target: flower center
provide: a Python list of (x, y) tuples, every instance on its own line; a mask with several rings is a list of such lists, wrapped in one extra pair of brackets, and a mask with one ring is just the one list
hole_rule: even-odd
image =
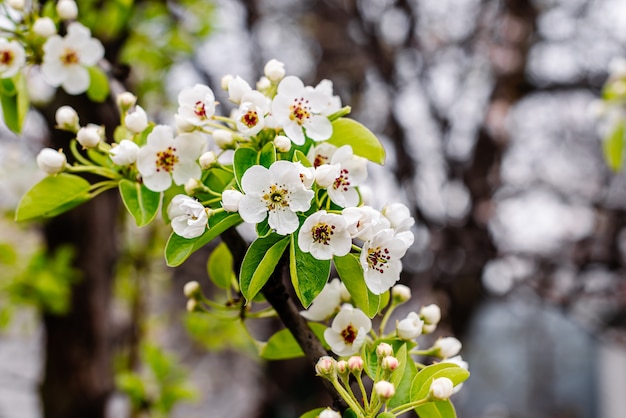
[(311, 117), (311, 113), (309, 104), (309, 101), (302, 98), (296, 98), (290, 108), (290, 117), (289, 115), (290, 120), (295, 121), (301, 126), (304, 122), (304, 121)]
[(379, 272), (380, 273), (384, 273), (384, 268), (388, 267), (387, 264), (391, 257), (387, 248), (382, 248), (379, 247), (375, 248), (368, 248), (367, 259), (368, 267)]
[(65, 48), (63, 55), (61, 57), (61, 62), (65, 65), (69, 65), (78, 64), (79, 62), (79, 57), (78, 53), (74, 50), (69, 48)]
[(157, 156), (155, 163), (156, 165), (156, 171), (159, 172), (162, 170), (169, 173), (173, 171), (175, 164), (179, 162), (179, 158), (175, 153), (177, 149), (170, 146), (165, 150), (157, 152), (156, 156)]
[(321, 154), (316, 154), (315, 157), (313, 164), (314, 167), (316, 168), (322, 165), (327, 163), (330, 159), (329, 157)]
[(339, 176), (334, 180), (333, 184), (333, 188), (336, 189), (343, 189), (344, 192), (348, 190), (349, 185), (350, 187), (349, 175), (348, 177), (349, 171), (346, 169), (342, 169)]
[(249, 128), (251, 128), (257, 125), (259, 121), (259, 118), (257, 112), (250, 110), (241, 116), (241, 122)]
[(280, 187), (276, 184), (272, 184), (269, 191), (264, 194), (263, 197), (269, 210), (275, 210), (281, 208), (287, 207), (289, 205), (288, 196), (288, 190), (284, 186)]
[(0, 63), (4, 65), (10, 65), (14, 58), (14, 54), (11, 51), (5, 50), (0, 53)]
[(358, 333), (355, 329), (352, 324), (349, 324), (346, 328), (341, 331), (341, 335), (345, 342), (351, 344), (355, 341), (356, 338)]
[(194, 112), (198, 117), (202, 119), (206, 119), (207, 117), (204, 102), (200, 101), (197, 101), (194, 106)]
[(334, 233), (335, 226), (320, 222), (312, 228), (312, 233), (313, 241), (325, 245), (329, 245), (331, 238)]

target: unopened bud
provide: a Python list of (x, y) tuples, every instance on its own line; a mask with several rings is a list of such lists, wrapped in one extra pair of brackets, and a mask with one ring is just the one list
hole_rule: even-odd
[(93, 148), (97, 146), (104, 137), (104, 127), (99, 125), (89, 123), (87, 126), (81, 128), (78, 130), (76, 140), (85, 148)]
[(262, 92), (266, 90), (271, 87), (271, 82), (267, 77), (263, 76), (257, 81), (256, 86), (257, 90)]
[(136, 106), (134, 110), (127, 113), (124, 119), (124, 123), (128, 130), (134, 133), (140, 133), (144, 131), (148, 126), (148, 121), (147, 114), (141, 106)]
[(394, 371), (397, 367), (398, 367), (399, 363), (398, 359), (392, 356), (387, 356), (383, 358), (381, 365), (384, 370)]
[(7, 0), (7, 4), (14, 9), (19, 11), (23, 11), (25, 7), (25, 0)]
[(363, 370), (364, 366), (364, 362), (361, 356), (353, 356), (348, 359), (348, 367), (350, 371), (356, 374), (358, 374)]
[(462, 347), (462, 343), (456, 338), (452, 337), (447, 337), (445, 338), (439, 338), (433, 346), (438, 353), (438, 356), (442, 358), (447, 358), (456, 356), (460, 351)]
[(195, 299), (200, 293), (201, 295), (201, 289), (199, 283), (196, 281), (190, 281), (185, 284), (183, 290), (184, 294), (187, 298), (191, 298)]
[(58, 129), (60, 129), (76, 133), (80, 127), (79, 124), (79, 117), (75, 109), (70, 106), (65, 105), (58, 108), (55, 114), (55, 119)]
[(291, 140), (287, 137), (283, 135), (277, 135), (274, 140), (274, 144), (278, 152), (288, 152), (291, 148)]
[(199, 306), (197, 300), (193, 299), (188, 299), (186, 306), (186, 310), (189, 312), (194, 312), (199, 311)]
[(234, 143), (234, 141), (232, 133), (226, 130), (222, 129), (217, 129), (212, 134), (216, 145), (221, 149), (226, 149), (231, 148)]
[(420, 316), (426, 324), (438, 324), (441, 318), (441, 311), (438, 306), (434, 304), (430, 304), (421, 308), (420, 312)]
[(336, 360), (329, 356), (322, 356), (318, 361), (315, 367), (316, 374), (320, 376), (328, 378), (332, 378), (336, 373)]
[(208, 169), (214, 165), (217, 160), (217, 155), (212, 151), (207, 151), (200, 156), (199, 161), (200, 165), (202, 169)]
[(429, 334), (435, 331), (437, 327), (437, 325), (435, 324), (424, 324), (422, 328), (422, 334)]
[(220, 83), (221, 88), (226, 91), (228, 90), (228, 88), (230, 81), (234, 78), (231, 74), (227, 74), (222, 77)]
[(243, 195), (242, 193), (236, 190), (224, 190), (222, 193), (222, 206), (225, 211), (230, 212), (239, 212), (239, 205)]
[(185, 193), (192, 196), (206, 188), (198, 179), (191, 178), (185, 183), (184, 187)]
[(57, 33), (57, 29), (55, 23), (51, 18), (47, 17), (42, 17), (37, 19), (34, 23), (32, 27), (33, 32), (37, 35), (43, 38), (47, 38)]
[(411, 290), (407, 285), (398, 284), (392, 287), (391, 292), (393, 299), (397, 304), (403, 303), (411, 299)]
[(117, 104), (122, 111), (126, 111), (136, 104), (137, 98), (135, 95), (129, 92), (123, 92), (118, 95), (116, 99), (117, 103)]
[(38, 154), (36, 158), (37, 165), (40, 169), (48, 174), (53, 175), (58, 173), (62, 171), (67, 163), (67, 160), (65, 155), (62, 151), (58, 151), (51, 148), (43, 148)]
[(347, 373), (348, 371), (348, 362), (345, 360), (340, 360), (338, 361), (337, 362), (337, 369), (338, 373), (343, 374)]
[(281, 62), (275, 59), (271, 59), (264, 67), (264, 74), (269, 80), (273, 82), (277, 82), (281, 80), (285, 76), (285, 72), (284, 63)]
[(56, 10), (59, 17), (64, 20), (73, 20), (77, 18), (78, 14), (78, 8), (76, 2), (73, 0), (59, 0), (56, 6)]
[(373, 388), (375, 393), (378, 397), (384, 401), (391, 399), (395, 394), (395, 389), (394, 385), (390, 382), (382, 380), (375, 383)]
[(387, 343), (381, 343), (377, 346), (376, 351), (378, 358), (384, 358), (384, 357), (393, 355), (393, 349), (391, 345)]
[(324, 410), (318, 415), (318, 418), (341, 418), (341, 414), (338, 412), (328, 408)]
[(454, 391), (454, 387), (453, 383), (450, 379), (445, 377), (443, 377), (434, 379), (430, 386), (429, 395), (433, 398), (437, 400), (446, 400), (452, 395)]

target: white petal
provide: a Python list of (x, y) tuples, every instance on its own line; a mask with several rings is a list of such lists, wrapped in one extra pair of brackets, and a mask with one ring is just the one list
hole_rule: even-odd
[(197, 179), (201, 177), (202, 173), (200, 166), (194, 162), (180, 162), (174, 166), (172, 174), (174, 181), (177, 185), (181, 185), (186, 183), (191, 177)]
[(254, 193), (252, 194), (245, 194), (241, 199), (239, 206), (239, 213), (242, 218), (245, 222), (252, 223), (258, 223), (262, 221), (266, 218), (267, 214), (267, 207), (265, 203), (258, 194)]
[(264, 190), (269, 189), (272, 183), (270, 173), (268, 169), (260, 165), (256, 165), (249, 168), (244, 174), (241, 181), (242, 188), (244, 193), (260, 193)]
[(305, 136), (301, 126), (298, 124), (291, 121), (283, 125), (283, 129), (285, 132), (286, 136), (290, 138), (294, 144), (299, 145), (303, 145), (305, 142)]
[(172, 180), (170, 174), (166, 172), (160, 171), (162, 172), (156, 172), (151, 175), (143, 177), (143, 182), (147, 188), (153, 191), (159, 192), (168, 189), (171, 185)]
[(86, 44), (83, 46), (79, 52), (80, 62), (82, 65), (89, 66), (93, 66), (97, 64), (104, 56), (104, 48), (100, 41), (92, 38), (88, 40)]
[(281, 235), (287, 235), (292, 233), (296, 231), (299, 225), (298, 217), (295, 213), (290, 210), (286, 209), (280, 209), (276, 210), (269, 210), (269, 216), (268, 223), (271, 228), (276, 230), (277, 233)]
[(325, 116), (317, 115), (313, 115), (305, 125), (306, 135), (315, 141), (322, 141), (328, 139), (332, 134), (332, 125), (330, 121)]
[(62, 86), (67, 93), (74, 95), (79, 94), (85, 92), (88, 88), (90, 83), (90, 79), (88, 71), (84, 68), (78, 65), (73, 65), (65, 67), (65, 77), (63, 81)]

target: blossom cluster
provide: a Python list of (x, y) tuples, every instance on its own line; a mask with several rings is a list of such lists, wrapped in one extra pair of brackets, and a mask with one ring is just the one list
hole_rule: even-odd
[[(29, 7), (25, 0), (14, 0), (7, 3), (10, 7), (24, 16), (23, 21), (14, 21), (14, 27), (5, 29), (0, 40), (0, 78), (12, 78), (28, 66), (34, 64), (40, 66), (41, 72), (46, 82), (55, 87), (61, 86), (67, 93), (74, 95), (84, 93), (89, 88), (91, 80), (89, 69), (95, 67), (104, 56), (104, 48), (100, 41), (92, 37), (89, 29), (77, 21), (78, 9), (75, 0), (61, 0), (57, 2), (53, 16), (41, 15), (38, 7)], [(66, 27), (64, 36), (58, 33), (62, 22)]]

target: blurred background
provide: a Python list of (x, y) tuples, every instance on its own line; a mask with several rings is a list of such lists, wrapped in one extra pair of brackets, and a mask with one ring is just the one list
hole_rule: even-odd
[[(235, 0), (103, 2), (78, 0), (82, 20), (106, 43), (112, 73), (159, 122), (170, 123), (179, 89), (200, 82), (213, 87), (221, 104), (228, 102), (219, 85), (222, 74), (239, 75), (254, 84), (268, 59), (275, 58), (311, 86), (327, 78), (355, 118), (377, 134), (388, 151), (385, 166), (369, 166), (369, 200), (374, 207), (401, 200), (413, 210), (415, 243), (406, 257), (401, 282), (413, 288), (414, 300), (398, 316), (432, 302), (440, 305), (445, 315), (437, 335), (454, 335), (463, 342), (462, 357), (469, 362), (471, 377), (454, 399), (460, 418), (621, 418), (626, 405), (626, 174), (609, 170), (604, 159), (602, 137), (607, 132), (598, 119), (597, 102), (613, 59), (626, 55), (626, 3), (622, 0)], [(6, 215), (0, 227), (0, 374), (0, 418), (137, 416), (294, 418), (329, 401), (307, 364), (296, 361), (265, 363), (255, 360), (254, 349), (238, 326), (186, 315), (182, 285), (190, 279), (205, 279), (208, 250), (197, 253), (179, 269), (166, 269), (161, 252), (167, 226), (138, 230), (123, 218), (115, 192), (64, 216), (41, 225), (15, 225), (11, 214), (23, 192), (40, 178), (33, 157), (43, 145), (61, 146), (68, 139), (52, 129), (54, 111), (60, 104), (74, 104), (83, 120), (114, 125), (115, 113), (105, 106), (87, 107), (82, 97), (67, 97), (40, 84), (34, 70), (30, 82), (37, 107), (29, 115), (24, 134), (19, 139), (3, 128), (0, 132), (0, 204)], [(106, 24), (107, 8), (120, 2), (127, 13), (117, 15), (118, 28)], [(168, 375), (168, 387), (157, 376)]]

